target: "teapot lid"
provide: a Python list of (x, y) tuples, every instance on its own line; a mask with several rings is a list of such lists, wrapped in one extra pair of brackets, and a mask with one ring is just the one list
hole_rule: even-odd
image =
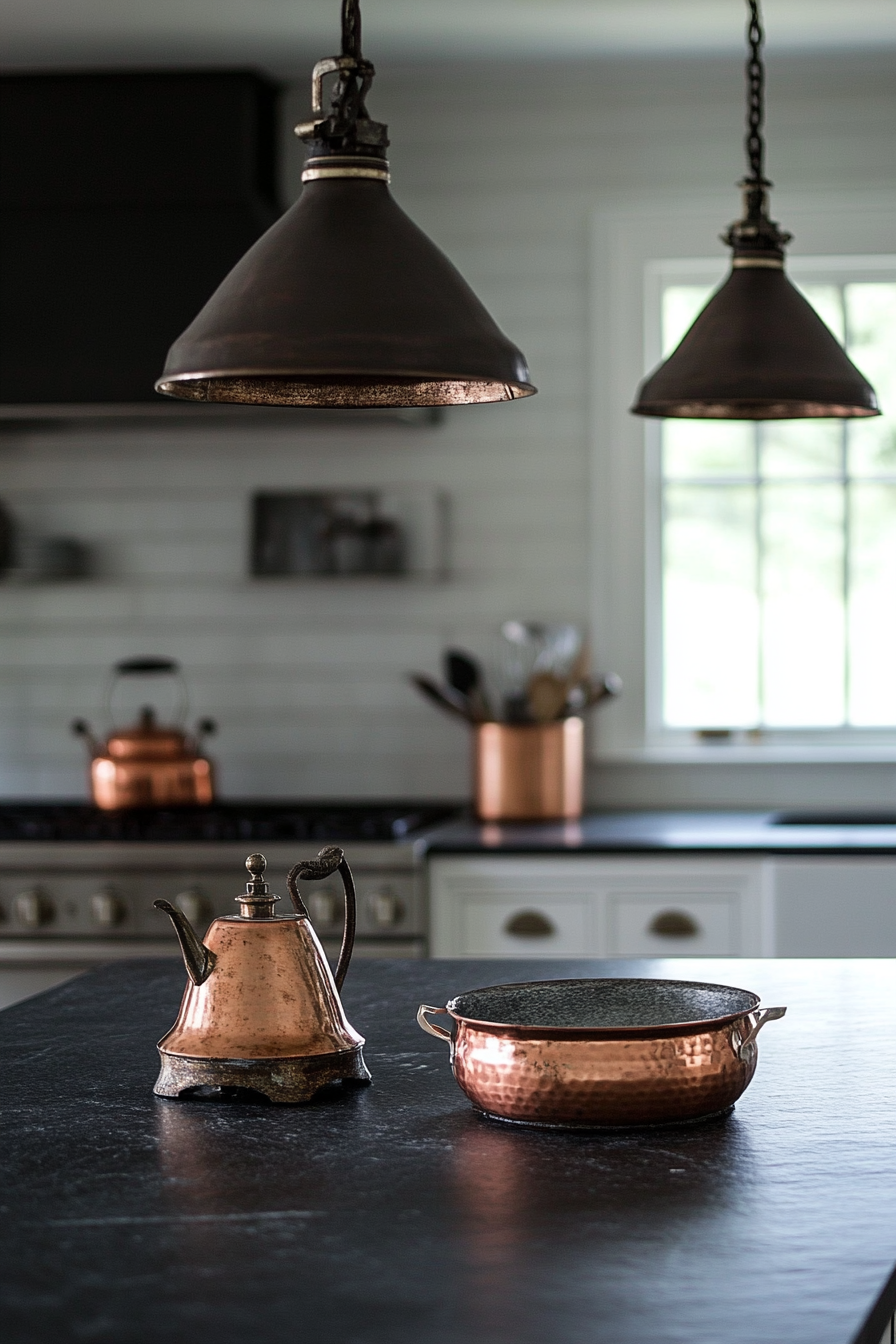
[(106, 749), (109, 755), (118, 758), (136, 758), (141, 757), (162, 758), (174, 758), (184, 755), (186, 748), (185, 733), (177, 727), (167, 727), (158, 725), (153, 707), (146, 706), (141, 709), (137, 723), (127, 729), (119, 729), (109, 736)]
[(265, 856), (259, 853), (253, 853), (245, 860), (245, 865), (250, 875), (250, 879), (246, 885), (246, 892), (235, 898), (240, 903), (240, 917), (251, 919), (267, 919), (274, 918), (274, 906), (281, 898), (271, 892), (269, 885), (264, 879), (266, 864)]

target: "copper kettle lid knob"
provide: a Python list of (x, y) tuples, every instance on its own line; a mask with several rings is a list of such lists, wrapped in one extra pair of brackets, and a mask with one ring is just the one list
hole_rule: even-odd
[(264, 877), (267, 862), (263, 854), (253, 853), (245, 860), (250, 879), (246, 885), (246, 893), (235, 898), (240, 904), (240, 915), (245, 918), (260, 919), (274, 917), (274, 905), (281, 899), (270, 892), (270, 888)]

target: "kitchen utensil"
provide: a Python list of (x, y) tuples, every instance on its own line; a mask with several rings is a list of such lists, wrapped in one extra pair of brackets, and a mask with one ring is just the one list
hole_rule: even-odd
[(473, 713), (479, 721), (490, 720), (493, 716), (484, 688), (484, 681), (481, 667), (477, 660), (463, 650), (447, 649), (443, 657), (446, 682), (466, 697)]
[[(137, 722), (129, 728), (113, 731), (105, 743), (97, 739), (83, 718), (72, 722), (72, 732), (85, 739), (91, 755), (90, 777), (93, 800), (99, 808), (112, 809), (141, 806), (205, 804), (212, 802), (214, 794), (213, 765), (200, 751), (201, 739), (217, 730), (211, 719), (201, 719), (194, 734), (189, 734), (178, 724), (166, 726), (158, 724), (154, 708), (146, 705), (140, 712)], [(111, 706), (114, 691), (121, 678), (144, 676), (170, 676), (177, 679), (180, 691), (180, 720), (185, 716), (187, 704), (186, 687), (177, 662), (164, 658), (135, 658), (120, 662), (114, 667), (107, 691), (107, 712)]]
[(509, 723), (525, 723), (533, 721), (528, 696), (528, 686), (544, 641), (544, 627), (539, 624), (511, 620), (503, 623), (501, 630), (503, 640), (500, 672), (501, 698), (504, 720)]
[(477, 815), (484, 821), (535, 821), (562, 818), (571, 819), (581, 815), (583, 802), (584, 754), (584, 723), (580, 717), (568, 717), (562, 720), (543, 724), (482, 723), (476, 726), (474, 734), (474, 796)]
[(569, 689), (565, 680), (550, 672), (537, 672), (530, 679), (527, 692), (527, 702), (531, 718), (538, 723), (547, 723), (557, 719), (562, 715), (567, 703)]
[(567, 693), (566, 712), (574, 714), (580, 714), (607, 698), (617, 697), (622, 692), (622, 680), (616, 673), (606, 673), (591, 681), (585, 681), (572, 685)]
[[(355, 928), (355, 888), (343, 851), (334, 846), (323, 848), (315, 859), (295, 864), (286, 878), (295, 913), (284, 916), (273, 913), (278, 899), (264, 879), (266, 863), (263, 854), (251, 854), (245, 863), (250, 875), (245, 894), (237, 896), (241, 913), (215, 919), (202, 942), (183, 913), (164, 899), (153, 904), (170, 917), (179, 940), (189, 980), (175, 1025), (159, 1043), (161, 1070), (154, 1089), (157, 1095), (174, 1097), (197, 1088), (249, 1088), (276, 1102), (306, 1102), (328, 1083), (371, 1081), (362, 1055), (363, 1040), (347, 1022), (339, 996), (352, 953)], [(336, 972), (332, 974), (295, 882), (319, 880), (339, 871), (345, 894), (344, 934)]]
[(575, 662), (582, 645), (581, 631), (572, 624), (542, 626), (542, 647), (536, 659), (534, 672), (549, 671), (559, 677), (567, 676)]
[(584, 677), (586, 668), (581, 630), (570, 623), (554, 625), (512, 620), (502, 624), (502, 635), (513, 651), (505, 661), (507, 678), (510, 684), (504, 698), (506, 719), (511, 722), (548, 722), (562, 715), (574, 670), (581, 668), (577, 673), (578, 678)]
[(470, 704), (466, 697), (452, 687), (439, 683), (425, 674), (415, 673), (409, 675), (409, 679), (425, 697), (444, 710), (469, 722), (475, 722)]
[[(547, 1127), (586, 1128), (663, 1124), (706, 1118), (729, 1110), (751, 1082), (757, 1063), (756, 1036), (765, 1022), (784, 1016), (785, 1008), (759, 1009), (759, 998), (749, 991), (721, 985), (682, 981), (642, 979), (572, 979), (499, 985), (470, 991), (452, 999), (444, 1008), (421, 1005), (416, 1018), (423, 1029), (450, 1044), (453, 1075), (476, 1109), (494, 1118)], [(427, 1014), (448, 1014), (453, 1020), (453, 1032), (428, 1022)]]

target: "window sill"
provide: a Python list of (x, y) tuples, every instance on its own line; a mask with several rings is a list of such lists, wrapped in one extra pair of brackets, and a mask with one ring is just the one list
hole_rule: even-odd
[(889, 742), (854, 744), (796, 743), (658, 745), (592, 752), (591, 765), (643, 764), (648, 765), (756, 765), (789, 764), (811, 765), (876, 763), (896, 765), (896, 739)]

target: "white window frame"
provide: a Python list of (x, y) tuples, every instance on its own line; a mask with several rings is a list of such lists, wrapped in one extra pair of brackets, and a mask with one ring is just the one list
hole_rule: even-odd
[[(738, 209), (736, 195), (729, 193), (687, 201), (646, 202), (596, 214), (592, 234), (592, 407), (591, 612), (593, 641), (599, 664), (623, 675), (623, 699), (600, 716), (591, 744), (596, 761), (657, 760), (673, 762), (842, 761), (896, 759), (896, 729), (831, 729), (764, 732), (758, 742), (702, 746), (690, 731), (665, 729), (661, 722), (660, 465), (660, 423), (628, 413), (640, 379), (660, 360), (659, 302), (663, 282), (672, 277), (682, 282), (721, 279), (727, 270), (728, 252), (720, 242), (714, 259), (711, 244)], [(794, 277), (808, 281), (848, 269), (858, 279), (896, 271), (896, 195), (889, 193), (797, 196), (773, 193), (773, 214), (795, 235), (787, 263)]]

